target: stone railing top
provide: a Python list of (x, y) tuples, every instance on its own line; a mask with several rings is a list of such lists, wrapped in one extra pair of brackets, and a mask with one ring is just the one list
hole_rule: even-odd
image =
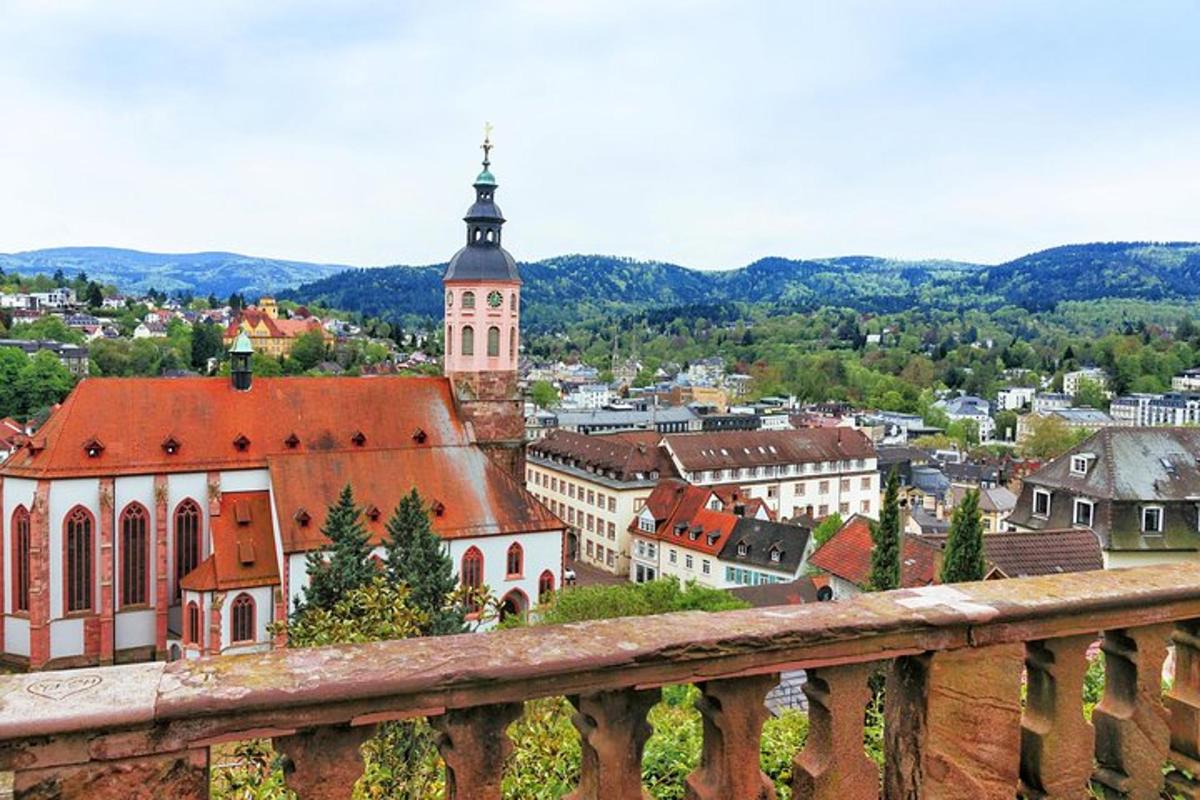
[(838, 602), (712, 613), (691, 612), (435, 638), (271, 652), (266, 654), (4, 676), (0, 677), (0, 743), (36, 736), (165, 725), (172, 735), (194, 744), (242, 735), (278, 735), (319, 724), (362, 723), (440, 713), (446, 709), (636, 686), (652, 686), (831, 664), (869, 661), (913, 653), (1064, 636), (1200, 617), (1200, 565), (1171, 565), (893, 591)]

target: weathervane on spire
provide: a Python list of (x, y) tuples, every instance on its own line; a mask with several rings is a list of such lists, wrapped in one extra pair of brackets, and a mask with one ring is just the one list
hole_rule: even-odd
[(483, 166), (486, 167), (490, 166), (490, 151), (494, 146), (490, 140), (490, 134), (493, 128), (490, 122), (485, 122), (485, 138), (483, 143), (480, 147), (484, 152)]

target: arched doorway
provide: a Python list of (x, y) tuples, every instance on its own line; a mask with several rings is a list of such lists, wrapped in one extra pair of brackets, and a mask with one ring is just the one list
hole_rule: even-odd
[(568, 559), (573, 561), (578, 559), (579, 542), (578, 535), (574, 530), (568, 530), (567, 537), (567, 553)]
[(511, 616), (516, 616), (523, 617), (528, 610), (529, 606), (528, 598), (522, 590), (518, 589), (514, 589), (507, 593), (501, 600), (499, 611), (501, 621)]

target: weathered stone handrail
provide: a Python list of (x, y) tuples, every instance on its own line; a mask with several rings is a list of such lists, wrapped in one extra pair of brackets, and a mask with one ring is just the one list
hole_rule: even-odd
[[(1107, 797), (1157, 798), (1165, 759), (1196, 773), (1200, 757), (1200, 566), (1176, 565), (895, 591), (833, 603), (704, 614), (697, 612), (439, 638), (0, 677), (0, 770), (14, 770), (16, 797), (206, 797), (208, 746), (224, 741), (270, 736), (292, 764), (289, 782), (303, 798), (347, 797), (362, 767), (356, 750), (378, 722), (425, 715), (438, 731), (451, 798), (498, 798), (503, 760), (510, 747), (504, 732), (526, 699), (563, 695), (573, 700), (584, 745), (581, 783), (573, 798), (638, 798), (641, 750), (649, 731), (644, 717), (664, 684), (694, 683), (700, 686), (705, 738), (701, 766), (688, 780), (689, 798), (769, 798), (775, 793), (757, 767), (764, 697), (782, 670), (807, 669), (812, 724), (807, 747), (795, 758), (795, 796), (847, 800), (875, 796), (881, 778), (861, 748), (868, 676), (886, 667), (884, 796), (1012, 798), (1019, 787), (1029, 797), (1081, 797), (1089, 780)], [(1099, 639), (1105, 654), (1108, 686), (1090, 725), (1082, 716), (1081, 694), (1087, 648)], [(1169, 643), (1176, 647), (1176, 682), (1163, 701), (1159, 679)], [(1021, 675), (1028, 674), (1027, 702), (1021, 703)]]

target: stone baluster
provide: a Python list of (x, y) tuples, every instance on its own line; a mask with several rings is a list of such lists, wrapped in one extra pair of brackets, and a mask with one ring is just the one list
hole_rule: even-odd
[(1097, 636), (1088, 635), (1029, 642), (1026, 646), (1027, 699), (1021, 730), (1021, 774), (1022, 788), (1028, 800), (1068, 800), (1085, 796), (1092, 769), (1094, 734), (1091, 724), (1084, 718), (1081, 701), (1084, 678), (1088, 668), (1087, 650)]
[(569, 698), (577, 710), (571, 721), (580, 732), (582, 749), (581, 772), (578, 788), (567, 796), (566, 800), (648, 800), (651, 796), (643, 789), (641, 779), (643, 749), (653, 730), (646, 720), (649, 710), (661, 698), (661, 691), (657, 689), (638, 691), (633, 689), (603, 692)]
[(809, 732), (805, 747), (794, 759), (792, 790), (795, 800), (840, 800), (877, 798), (879, 789), (879, 770), (864, 751), (864, 717), (871, 693), (868, 678), (877, 665), (871, 663), (808, 669), (803, 690), (809, 701)]
[(1179, 770), (1184, 770), (1195, 778), (1188, 778), (1178, 773), (1169, 774), (1167, 780), (1171, 791), (1188, 800), (1200, 800), (1200, 620), (1191, 620), (1177, 625), (1172, 637), (1175, 655), (1174, 682), (1164, 701), (1170, 716), (1171, 745), (1170, 762)]
[(446, 800), (500, 800), (504, 761), (512, 750), (513, 746), (506, 733), (508, 726), (522, 714), (523, 706), (520, 702), (450, 710), (439, 716), (430, 718), (430, 724), (438, 732), (437, 745), (446, 766)]
[(351, 797), (354, 785), (361, 776), (364, 768), (361, 746), (374, 732), (374, 725), (351, 726), (347, 725), (334, 725), (303, 730), (293, 734), (273, 738), (275, 746), (284, 756), (284, 781), (300, 800), (346, 800)]
[(1166, 641), (1172, 626), (1156, 625), (1105, 632), (1102, 643), (1105, 660), (1106, 683), (1103, 698), (1092, 713), (1096, 739), (1095, 754), (1098, 767), (1093, 776), (1094, 784), (1103, 798), (1157, 798), (1164, 782), (1162, 768), (1167, 758), (1170, 744), (1170, 731), (1167, 712), (1162, 701), (1162, 667), (1166, 652)]
[(888, 674), (885, 699), (885, 797), (903, 800), (934, 798), (941, 800), (1012, 800), (1019, 786), (1020, 690), (1024, 644), (1014, 643), (936, 652), (898, 658)]
[[(13, 775), (13, 800), (160, 800), (165, 797), (174, 800), (207, 800), (209, 793), (208, 748), (198, 748), (185, 751), (108, 760), (97, 760), (17, 771)], [(66, 746), (65, 752), (74, 755), (71, 746)]]
[(766, 695), (780, 682), (778, 673), (710, 681), (698, 684), (702, 694), (696, 705), (703, 717), (703, 743), (700, 766), (687, 777), (685, 793), (686, 800), (775, 800), (776, 794), (772, 783), (760, 769), (760, 743), (762, 726), (769, 714), (765, 704)]

